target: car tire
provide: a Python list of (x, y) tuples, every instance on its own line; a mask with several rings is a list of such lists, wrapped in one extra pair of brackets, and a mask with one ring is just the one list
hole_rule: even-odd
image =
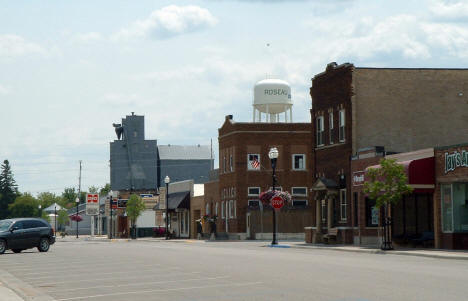
[(2, 239), (0, 239), (0, 254), (2, 254), (6, 251), (7, 247), (6, 241)]
[(48, 251), (50, 247), (50, 243), (48, 238), (46, 237), (42, 237), (40, 241), (38, 247), (37, 247), (40, 252), (46, 252)]
[(19, 253), (24, 250), (22, 249), (13, 249), (12, 251), (15, 253)]

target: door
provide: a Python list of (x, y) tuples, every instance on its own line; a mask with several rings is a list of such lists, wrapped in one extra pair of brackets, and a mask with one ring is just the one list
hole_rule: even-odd
[(251, 233), (250, 229), (251, 225), (251, 214), (249, 211), (246, 215), (246, 234), (247, 238), (252, 238), (250, 237)]
[(18, 221), (13, 224), (11, 229), (15, 230), (11, 231), (9, 236), (8, 243), (8, 248), (13, 249), (19, 249), (24, 248), (25, 243), (25, 231), (23, 228), (23, 223), (22, 221)]
[(25, 220), (27, 221), (23, 221), (24, 233), (24, 247), (27, 248), (32, 248), (38, 246), (40, 238), (41, 223), (37, 221), (33, 220)]
[(176, 213), (171, 214), (171, 220), (170, 224), (171, 228), (171, 233), (173, 233), (174, 237), (180, 237), (179, 222), (179, 213), (176, 212)]

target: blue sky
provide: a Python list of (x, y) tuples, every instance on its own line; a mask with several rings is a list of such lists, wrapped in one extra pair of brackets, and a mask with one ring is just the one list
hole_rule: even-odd
[(10, 160), (20, 191), (29, 191), (35, 194), (44, 191), (59, 193), (66, 187), (78, 187), (78, 161), (83, 160), (83, 190), (92, 185), (101, 186), (109, 181), (109, 142), (115, 138), (112, 123), (133, 112), (145, 116), (147, 139), (157, 139), (159, 144), (209, 144), (212, 138), (217, 148), (217, 131), (227, 114), (233, 114), (236, 121), (252, 121), (252, 89), (255, 82), (269, 76), (287, 80), (292, 86), (294, 122), (310, 122), (309, 112), (311, 101), (308, 93), (313, 75), (323, 71), (328, 62), (351, 62), (357, 66), (376, 67), (415, 67), (466, 68), (468, 64), (468, 1), (365, 1), (343, 0), (331, 1), (227, 0), (183, 1), (114, 1), (0, 1), (0, 92), (2, 140), (0, 158)]

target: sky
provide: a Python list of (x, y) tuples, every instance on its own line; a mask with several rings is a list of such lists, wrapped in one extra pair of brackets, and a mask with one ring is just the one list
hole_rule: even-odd
[(59, 194), (67, 187), (78, 188), (79, 163), (82, 159), (82, 191), (91, 186), (102, 186), (109, 181), (109, 143), (116, 137), (111, 123), (120, 123), (121, 119), (132, 112), (145, 116), (145, 139), (158, 139), (158, 144), (209, 145), (212, 138), (217, 158), (217, 132), (226, 115), (233, 114), (235, 121), (251, 123), (253, 87), (257, 81), (267, 78), (279, 78), (291, 83), (294, 122), (310, 122), (311, 100), (309, 90), (313, 76), (323, 71), (329, 62), (350, 63), (360, 67), (468, 68), (468, 1), (359, 0), (218, 0), (182, 1), (146, 0), (132, 1), (116, 0), (86, 1), (12, 1), (0, 0), (0, 89), (1, 127), (0, 160), (9, 160), (20, 191), (35, 194), (48, 191)]

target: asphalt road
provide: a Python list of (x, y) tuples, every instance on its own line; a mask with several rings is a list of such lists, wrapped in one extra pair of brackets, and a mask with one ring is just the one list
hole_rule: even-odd
[(8, 284), (13, 283), (23, 294), (41, 300), (114, 300), (188, 300), (192, 301), (229, 300), (310, 300), (357, 301), (390, 300), (423, 300), (468, 301), (468, 261), (440, 259), (406, 256), (356, 253), (321, 250), (265, 247), (266, 242), (146, 242), (142, 241), (122, 242), (76, 242), (57, 242), (48, 253), (40, 253), (35, 250), (29, 250), (19, 254), (8, 252), (0, 256), (0, 280)]

